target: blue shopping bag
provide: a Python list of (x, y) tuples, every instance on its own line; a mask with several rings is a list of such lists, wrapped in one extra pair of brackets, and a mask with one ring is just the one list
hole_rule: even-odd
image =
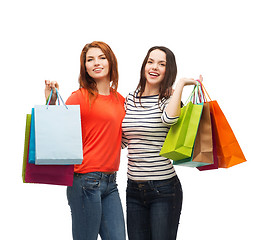
[(56, 89), (58, 98), (63, 102), (63, 105), (49, 105), (50, 100), (52, 95), (52, 90), (47, 105), (36, 105), (34, 109), (35, 137), (35, 164), (40, 165), (62, 165), (81, 164), (83, 159), (82, 135), (81, 128), (80, 105), (67, 105), (65, 104), (57, 90)]
[(35, 129), (34, 112), (34, 108), (32, 108), (31, 117), (30, 131), (29, 142), (28, 160), (29, 163), (34, 164), (35, 164)]

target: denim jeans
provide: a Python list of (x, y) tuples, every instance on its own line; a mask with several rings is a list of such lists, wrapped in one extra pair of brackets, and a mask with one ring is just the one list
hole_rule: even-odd
[(75, 173), (74, 178), (73, 186), (67, 188), (67, 192), (68, 204), (70, 205), (72, 218), (72, 231), (74, 240), (96, 240), (99, 233), (102, 240), (125, 240), (125, 228), (124, 217), (121, 202), (118, 191), (116, 181), (116, 174), (106, 174), (99, 172), (91, 172), (93, 173), (79, 174)]
[(176, 176), (168, 180), (163, 180), (140, 182), (136, 182), (129, 179), (127, 187), (127, 227), (129, 240), (174, 240), (176, 239), (179, 222), (181, 211), (183, 194), (180, 182), (177, 176)]

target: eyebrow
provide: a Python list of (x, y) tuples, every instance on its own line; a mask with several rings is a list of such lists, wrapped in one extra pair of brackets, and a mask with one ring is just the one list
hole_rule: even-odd
[[(157, 62), (162, 62), (166, 63), (166, 61), (165, 60), (161, 60)], [(148, 59), (154, 61), (154, 59), (150, 58)]]
[[(102, 54), (97, 57), (100, 57), (105, 56), (105, 54)], [(94, 58), (94, 56), (87, 56), (87, 58)]]

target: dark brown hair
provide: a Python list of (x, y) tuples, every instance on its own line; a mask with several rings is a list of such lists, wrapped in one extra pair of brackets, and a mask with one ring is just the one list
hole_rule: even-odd
[(85, 66), (86, 56), (87, 53), (90, 48), (100, 48), (105, 55), (109, 63), (109, 70), (111, 86), (112, 90), (116, 93), (118, 85), (118, 73), (117, 60), (111, 48), (106, 43), (99, 41), (95, 41), (93, 42), (85, 45), (83, 49), (82, 50), (80, 58), (80, 69), (79, 82), (80, 88), (83, 88), (88, 90), (89, 94), (89, 100), (91, 104), (92, 99), (96, 98), (96, 97), (98, 93), (97, 85), (95, 81), (88, 73)]
[(145, 89), (146, 83), (145, 71), (145, 67), (149, 58), (150, 53), (154, 50), (158, 49), (166, 53), (166, 69), (164, 78), (161, 83), (160, 85), (159, 94), (159, 101), (160, 101), (164, 98), (168, 99), (171, 96), (172, 92), (172, 86), (174, 83), (176, 78), (177, 72), (177, 67), (175, 57), (172, 51), (169, 49), (165, 47), (161, 46), (155, 46), (151, 48), (150, 48), (144, 60), (141, 68), (140, 79), (139, 83), (135, 92), (139, 90), (139, 96), (140, 100), (143, 93)]

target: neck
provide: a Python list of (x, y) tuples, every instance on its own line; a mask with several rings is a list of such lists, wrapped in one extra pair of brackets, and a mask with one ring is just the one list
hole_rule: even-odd
[(98, 93), (102, 95), (110, 95), (110, 81), (108, 80), (103, 80), (97, 81), (95, 80), (97, 84)]
[(146, 83), (145, 89), (142, 96), (147, 96), (158, 95), (159, 93), (159, 86), (156, 87), (150, 86), (147, 84)]

